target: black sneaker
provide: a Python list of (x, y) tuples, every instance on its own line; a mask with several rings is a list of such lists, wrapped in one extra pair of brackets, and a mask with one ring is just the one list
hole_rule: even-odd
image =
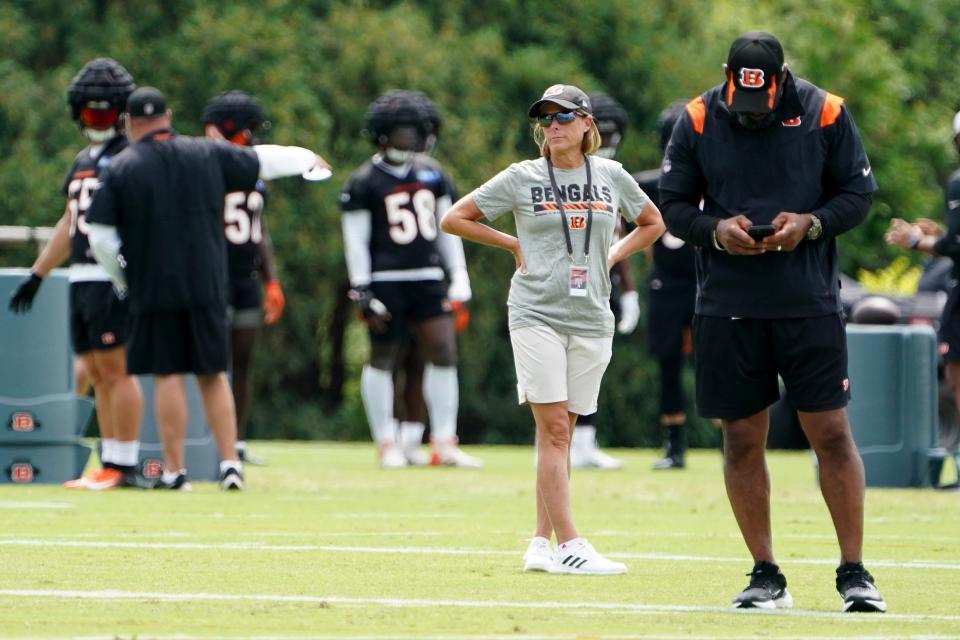
[(267, 460), (265, 457), (256, 455), (250, 452), (245, 448), (238, 448), (237, 451), (238, 458), (242, 463), (257, 466), (267, 466)]
[(786, 589), (787, 582), (785, 577), (780, 571), (778, 565), (763, 560), (755, 564), (752, 572), (747, 575), (751, 578), (748, 587), (735, 597), (732, 604), (736, 608), (760, 608), (765, 609), (788, 608), (792, 607), (792, 597)]
[(165, 482), (162, 477), (158, 479), (154, 487), (155, 489), (164, 490), (187, 491), (192, 491), (192, 486), (188, 480), (186, 473), (178, 473), (176, 477), (171, 482)]
[(674, 469), (681, 469), (685, 468), (685, 464), (683, 454), (678, 455), (667, 455), (655, 462), (652, 468), (655, 470)]
[(873, 578), (860, 562), (844, 564), (837, 568), (836, 587), (843, 600), (842, 612), (886, 612), (887, 604), (876, 587)]
[(244, 481), (242, 471), (234, 467), (230, 467), (221, 472), (219, 482), (221, 490), (230, 490), (241, 491), (245, 489)]

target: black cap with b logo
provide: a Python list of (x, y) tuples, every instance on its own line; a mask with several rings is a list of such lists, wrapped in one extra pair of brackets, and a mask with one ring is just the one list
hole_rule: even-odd
[(731, 111), (753, 113), (769, 113), (775, 109), (779, 95), (781, 78), (780, 74), (783, 69), (784, 59), (783, 49), (776, 37), (767, 32), (748, 32), (735, 39), (730, 48), (727, 61), (727, 81), (724, 93), (725, 103)]

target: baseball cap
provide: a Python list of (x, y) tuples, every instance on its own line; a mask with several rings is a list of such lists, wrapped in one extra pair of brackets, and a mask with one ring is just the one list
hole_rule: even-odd
[(736, 112), (761, 113), (770, 113), (776, 106), (779, 76), (784, 64), (783, 48), (776, 37), (769, 33), (757, 31), (745, 33), (736, 38), (730, 48), (727, 61), (727, 70), (730, 74), (724, 94), (725, 101), (729, 109)]
[(165, 97), (157, 88), (147, 86), (139, 88), (133, 91), (127, 99), (126, 108), (127, 113), (132, 117), (153, 117), (163, 115), (167, 110)]
[(540, 99), (533, 104), (528, 111), (529, 117), (534, 118), (539, 115), (541, 106), (546, 103), (552, 103), (569, 110), (577, 110), (592, 114), (592, 108), (589, 98), (586, 93), (577, 87), (572, 85), (567, 85), (557, 84), (547, 88)]

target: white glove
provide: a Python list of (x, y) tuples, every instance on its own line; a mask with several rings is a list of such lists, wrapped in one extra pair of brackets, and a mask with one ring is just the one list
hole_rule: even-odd
[(627, 291), (622, 293), (620, 298), (621, 318), (617, 326), (618, 333), (627, 334), (634, 332), (640, 317), (639, 296), (637, 291)]
[(450, 284), (447, 293), (447, 297), (450, 302), (467, 302), (471, 300), (472, 294), (468, 273), (465, 269), (460, 269), (452, 273), (450, 277)]

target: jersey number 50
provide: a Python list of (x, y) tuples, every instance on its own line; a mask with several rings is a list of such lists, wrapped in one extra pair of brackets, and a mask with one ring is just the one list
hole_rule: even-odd
[[(390, 225), (389, 234), (392, 240), (397, 244), (404, 245), (413, 242), (419, 233), (426, 241), (433, 241), (437, 236), (436, 209), (436, 197), (433, 192), (427, 189), (422, 189), (412, 194), (408, 192), (399, 192), (386, 196), (384, 200), (387, 218)], [(406, 207), (412, 203), (413, 211)]]
[(233, 192), (226, 195), (224, 209), (224, 221), (226, 238), (231, 244), (242, 245), (252, 241), (255, 245), (262, 241), (262, 228), (260, 215), (264, 202), (262, 194), (256, 190), (250, 192)]

